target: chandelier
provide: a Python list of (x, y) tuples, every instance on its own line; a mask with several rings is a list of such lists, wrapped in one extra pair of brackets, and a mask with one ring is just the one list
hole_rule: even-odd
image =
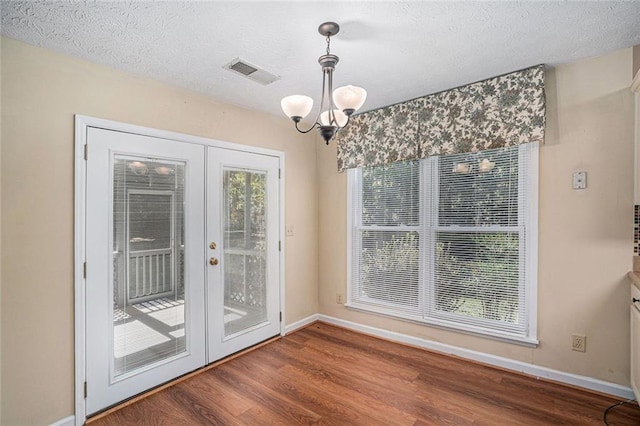
[(333, 73), (339, 57), (330, 53), (330, 43), (331, 37), (337, 34), (340, 28), (336, 22), (325, 22), (319, 26), (318, 31), (321, 35), (326, 37), (326, 54), (319, 57), (318, 61), (323, 71), (322, 97), (319, 110), (313, 124), (307, 130), (302, 130), (299, 126), (299, 122), (310, 113), (313, 106), (312, 98), (302, 95), (294, 95), (283, 98), (281, 102), (281, 106), (285, 114), (294, 121), (296, 129), (302, 133), (307, 133), (316, 127), (327, 145), (339, 130), (348, 124), (350, 116), (364, 104), (367, 93), (363, 88), (349, 85), (338, 88), (333, 92)]

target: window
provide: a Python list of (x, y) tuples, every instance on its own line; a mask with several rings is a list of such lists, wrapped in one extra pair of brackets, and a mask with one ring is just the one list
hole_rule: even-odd
[(529, 143), (514, 147), (496, 149), (473, 153), (451, 155), (349, 170), (349, 307), (465, 331), (536, 345), (536, 320), (537, 184), (537, 143)]

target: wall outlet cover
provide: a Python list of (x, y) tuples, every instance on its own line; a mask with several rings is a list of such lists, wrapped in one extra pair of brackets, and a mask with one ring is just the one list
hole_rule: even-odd
[(587, 185), (587, 175), (586, 171), (578, 171), (573, 174), (573, 183), (572, 185), (573, 189), (586, 189)]
[(571, 342), (572, 350), (582, 352), (586, 352), (586, 336), (584, 335), (574, 334), (573, 333)]

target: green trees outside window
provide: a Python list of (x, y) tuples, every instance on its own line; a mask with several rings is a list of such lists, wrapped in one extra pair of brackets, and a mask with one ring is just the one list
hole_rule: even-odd
[(527, 334), (526, 241), (529, 165), (526, 147), (511, 147), (466, 154), (459, 154), (358, 169), (354, 172), (357, 195), (353, 206), (352, 229), (353, 234), (351, 289), (351, 304), (382, 308), (386, 313), (396, 311), (415, 317), (432, 318), (522, 334)]

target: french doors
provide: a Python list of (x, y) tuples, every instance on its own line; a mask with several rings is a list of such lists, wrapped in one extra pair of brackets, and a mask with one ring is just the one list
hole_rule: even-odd
[(86, 276), (85, 280), (86, 414), (90, 415), (139, 393), (280, 333), (280, 269), (278, 248), (279, 208), (278, 157), (88, 126), (86, 135), (88, 150), (86, 163), (85, 240)]
[(278, 213), (278, 158), (238, 151), (208, 149), (208, 198), (207, 207), (209, 268), (207, 272), (208, 292), (208, 344), (210, 361), (221, 358), (277, 334), (280, 328), (279, 291), (278, 286), (268, 285), (279, 281), (279, 238), (270, 238), (278, 235), (278, 222), (272, 216)]

